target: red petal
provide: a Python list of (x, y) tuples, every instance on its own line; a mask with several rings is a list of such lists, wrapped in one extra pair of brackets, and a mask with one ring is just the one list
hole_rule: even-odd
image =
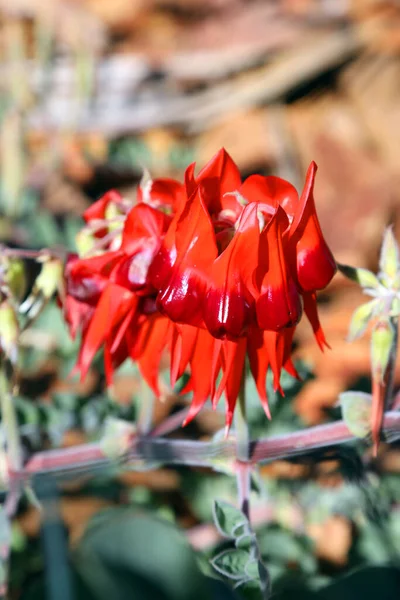
[(256, 205), (249, 205), (244, 210), (234, 237), (226, 248), (213, 264), (210, 277), (211, 283), (205, 299), (204, 312), (204, 320), (205, 324), (213, 336), (220, 338), (236, 338), (243, 335), (251, 318), (253, 299), (246, 287), (245, 282), (251, 280), (256, 261), (259, 236), (259, 228)]
[(128, 254), (132, 254), (143, 248), (143, 245), (150, 241), (157, 242), (161, 241), (161, 237), (166, 230), (170, 222), (170, 218), (163, 212), (144, 203), (140, 203), (132, 208), (128, 214), (125, 221), (124, 226), (121, 245), (121, 249)]
[(299, 380), (302, 380), (296, 369), (292, 361), (291, 356), (293, 338), (295, 330), (295, 327), (291, 328), (288, 328), (281, 331), (280, 334), (284, 339), (283, 367), (289, 375)]
[(198, 330), (197, 328), (189, 325), (175, 325), (172, 339), (171, 350), (171, 386), (173, 387), (183, 374), (192, 357), (196, 343)]
[(70, 336), (74, 339), (80, 329), (83, 329), (84, 327), (92, 317), (94, 311), (93, 307), (86, 303), (77, 300), (71, 296), (67, 294), (63, 307), (65, 320), (69, 328)]
[[(298, 194), (293, 185), (281, 178), (273, 176), (250, 175), (244, 182), (240, 189), (240, 193), (250, 202), (265, 203), (266, 212), (275, 213), (277, 204), (280, 204), (288, 215), (292, 216), (298, 203)], [(268, 211), (268, 204), (270, 207), (270, 211)]]
[(99, 219), (104, 219), (107, 206), (111, 203), (121, 203), (123, 199), (121, 195), (118, 191), (114, 190), (109, 190), (100, 198), (88, 208), (84, 211), (83, 216), (84, 219), (87, 223), (92, 220)]
[(264, 343), (264, 334), (266, 333), (253, 327), (248, 338), (248, 347), (247, 351), (249, 357), (250, 367), (260, 399), (261, 403), (268, 418), (271, 419), (271, 415), (268, 403), (268, 400), (266, 388), (266, 380), (268, 369), (270, 362), (268, 347)]
[(304, 310), (308, 319), (311, 324), (315, 337), (320, 348), (323, 352), (325, 346), (331, 348), (326, 340), (324, 333), (319, 320), (317, 307), (316, 292), (312, 292), (310, 293), (304, 293), (303, 296)]
[(336, 271), (336, 263), (330, 250), (323, 237), (316, 212), (313, 192), (315, 176), (317, 168), (316, 164), (312, 162), (307, 173), (305, 186), (289, 232), (290, 244), (295, 248), (297, 280), (302, 289), (306, 291), (313, 291), (325, 288), (331, 280)]
[(120, 322), (130, 307), (132, 302), (137, 299), (129, 291), (113, 284), (107, 286), (101, 296), (91, 321), (85, 334), (81, 347), (79, 359), (79, 366), (81, 373), (81, 379), (85, 376), (95, 355), (102, 344), (103, 344), (112, 328)]
[(287, 218), (282, 208), (279, 206), (274, 217), (261, 233), (260, 240), (260, 263), (255, 275), (255, 280), (261, 291), (256, 303), (257, 320), (260, 329), (278, 331), (283, 328), (291, 326), (297, 323), (301, 317), (302, 309), (300, 297), (287, 265), (287, 257), (285, 256), (282, 237), (287, 225)]
[(211, 214), (217, 213), (223, 210), (231, 210), (235, 212), (240, 211), (240, 206), (234, 196), (224, 195), (239, 189), (241, 185), (240, 171), (233, 160), (223, 147), (203, 168), (199, 173), (196, 179), (197, 184), (201, 185), (204, 197), (204, 201), (208, 209)]
[(160, 290), (157, 300), (158, 305), (161, 311), (174, 321), (196, 325), (202, 323), (202, 306), (207, 284), (207, 275), (217, 254), (217, 250), (213, 228), (198, 189), (187, 203), (181, 216), (176, 225), (175, 242), (176, 251), (166, 251), (163, 247), (153, 262), (150, 273), (155, 286)]
[[(167, 178), (159, 178), (148, 183), (151, 183), (149, 194), (151, 205), (157, 208), (170, 208), (175, 212), (181, 207), (185, 200), (185, 188), (183, 184), (173, 179)], [(143, 196), (143, 191), (141, 187), (138, 188), (137, 196), (138, 202), (146, 202)]]
[(131, 358), (137, 361), (138, 367), (143, 377), (156, 396), (160, 397), (159, 382), (159, 369), (162, 355), (168, 344), (172, 331), (172, 324), (168, 319), (157, 314), (154, 314), (143, 319), (136, 343), (131, 349)]
[(240, 390), (242, 380), (245, 375), (245, 361), (247, 345), (247, 339), (243, 338), (237, 342), (224, 341), (224, 356), (225, 370), (221, 384), (224, 387), (226, 399), (226, 410), (225, 415), (226, 431), (227, 433), (231, 425), (237, 400)]
[(206, 330), (198, 329), (196, 343), (191, 361), (191, 377), (190, 379), (193, 391), (193, 396), (188, 415), (184, 421), (184, 425), (188, 424), (198, 413), (204, 405), (210, 396), (212, 381), (211, 374), (213, 370), (214, 345), (217, 341)]

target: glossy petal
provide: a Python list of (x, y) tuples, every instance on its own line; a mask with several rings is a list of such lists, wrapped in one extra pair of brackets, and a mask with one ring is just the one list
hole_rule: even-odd
[(103, 290), (107, 283), (109, 275), (123, 255), (121, 252), (107, 252), (106, 254), (85, 259), (80, 259), (75, 256), (69, 258), (64, 273), (65, 277), (66, 293), (77, 300), (95, 305), (98, 301)]
[(196, 325), (202, 323), (202, 305), (208, 282), (208, 274), (212, 264), (217, 255), (217, 250), (214, 233), (210, 219), (203, 202), (200, 191), (196, 191), (187, 203), (178, 221), (171, 224), (171, 228), (175, 231), (174, 239), (176, 248), (168, 250), (167, 243), (163, 246), (153, 262), (150, 272), (154, 286), (160, 291), (157, 300), (159, 309), (173, 321)]
[(315, 291), (325, 288), (331, 280), (336, 271), (336, 263), (330, 250), (323, 237), (316, 212), (314, 198), (314, 183), (317, 166), (313, 161), (307, 172), (306, 183), (291, 225), (289, 235), (290, 244), (295, 255), (296, 272), (298, 284), (305, 291)]
[(223, 210), (228, 210), (233, 211), (236, 215), (240, 210), (240, 206), (234, 196), (226, 195), (239, 189), (241, 182), (240, 172), (236, 164), (223, 147), (201, 170), (195, 179), (193, 172), (193, 165), (191, 165), (185, 176), (188, 193), (189, 196), (194, 191), (196, 184), (201, 186), (204, 201), (206, 206), (211, 215), (216, 214)]
[(298, 203), (298, 193), (292, 184), (278, 177), (272, 176), (251, 175), (245, 180), (240, 189), (240, 193), (250, 202), (261, 203), (265, 204), (265, 211), (272, 215), (276, 212), (276, 207), (279, 203), (288, 216), (292, 218), (296, 207)]
[(179, 210), (183, 205), (186, 199), (185, 188), (183, 184), (171, 178), (158, 178), (147, 182), (149, 183), (148, 190), (139, 186), (137, 196), (138, 202), (144, 202), (149, 204), (155, 208), (159, 208), (160, 211), (175, 212)]
[(124, 226), (121, 245), (121, 249), (127, 254), (134, 254), (142, 250), (150, 245), (157, 250), (163, 236), (171, 220), (166, 214), (144, 203), (140, 203), (132, 208), (126, 218)]
[(209, 289), (206, 296), (204, 306), (204, 323), (213, 336), (219, 338), (237, 338), (244, 334), (252, 316), (252, 308), (253, 300), (246, 286), (246, 282), (251, 280), (256, 258), (259, 238), (259, 228), (256, 205), (251, 205), (244, 210), (235, 235), (228, 246), (212, 265)]
[(287, 218), (282, 208), (279, 206), (274, 217), (261, 233), (259, 251), (259, 265), (255, 274), (255, 282), (259, 289), (260, 293), (256, 303), (257, 321), (260, 328), (266, 330), (278, 331), (283, 328), (295, 325), (301, 317), (302, 309), (300, 297), (287, 265), (287, 258), (284, 251), (283, 240), (283, 234), (287, 227)]

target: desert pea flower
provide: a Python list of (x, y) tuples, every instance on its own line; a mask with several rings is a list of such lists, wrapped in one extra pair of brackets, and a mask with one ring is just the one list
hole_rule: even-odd
[[(237, 166), (225, 151), (221, 150), (195, 178), (193, 164), (187, 169), (185, 179), (187, 199), (174, 216), (149, 272), (151, 282), (158, 291), (157, 305), (161, 312), (176, 324), (171, 347), (171, 378), (173, 383), (190, 366), (191, 377), (186, 389), (194, 391), (188, 421), (196, 415), (210, 396), (214, 407), (224, 391), (226, 399), (226, 426), (230, 427), (247, 357), (265, 413), (270, 416), (265, 385), (268, 368), (272, 369), (275, 389), (281, 391), (279, 382), (282, 367), (296, 377), (290, 354), (294, 331), (304, 309), (322, 349), (326, 342), (317, 314), (316, 291), (325, 287), (336, 272), (336, 264), (322, 234), (316, 213), (313, 193), (316, 165), (312, 163), (307, 173), (304, 189), (300, 197), (291, 184), (277, 177), (252, 176), (242, 183)], [(216, 383), (221, 370), (222, 376), (217, 388)]]
[(155, 394), (159, 395), (158, 378), (161, 356), (168, 343), (172, 325), (169, 319), (158, 312), (155, 305), (156, 291), (149, 280), (148, 271), (171, 221), (171, 216), (182, 203), (184, 187), (176, 181), (165, 179), (152, 181), (148, 178), (139, 188), (136, 203), (129, 202), (117, 192), (110, 190), (84, 213), (86, 225), (78, 235), (77, 243), (82, 255), (70, 255), (65, 270), (66, 294), (64, 302), (65, 317), (72, 337), (81, 332), (81, 344), (76, 369), (84, 378), (97, 351), (103, 347), (106, 381), (111, 384), (114, 370), (129, 357), (136, 362), (142, 375)]

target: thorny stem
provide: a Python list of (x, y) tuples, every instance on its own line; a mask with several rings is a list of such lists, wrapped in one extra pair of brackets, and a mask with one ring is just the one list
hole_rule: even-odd
[(236, 451), (237, 460), (236, 465), (236, 473), (239, 504), (242, 511), (249, 520), (249, 513), (251, 467), (249, 460), (250, 454), (250, 439), (249, 428), (246, 416), (246, 404), (245, 381), (245, 375), (243, 374), (240, 392), (235, 412)]

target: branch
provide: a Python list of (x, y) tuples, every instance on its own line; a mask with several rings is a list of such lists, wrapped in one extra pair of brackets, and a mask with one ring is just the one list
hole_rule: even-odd
[[(10, 473), (11, 480), (29, 480), (36, 475), (47, 473), (61, 480), (81, 475), (92, 475), (98, 470), (117, 465), (127, 468), (134, 468), (136, 462), (160, 463), (168, 465), (183, 465), (212, 468), (216, 470), (221, 466), (227, 467), (236, 461), (236, 444), (234, 438), (218, 442), (212, 441), (204, 442), (187, 440), (165, 439), (149, 437), (133, 438), (131, 446), (125, 456), (118, 460), (113, 459), (106, 455), (101, 443), (86, 444), (64, 449), (44, 451), (36, 454), (29, 460), (24, 469)], [(252, 441), (250, 445), (249, 461), (254, 465), (270, 462), (279, 459), (288, 459), (321, 448), (334, 446), (356, 440), (342, 420), (332, 423), (309, 428), (300, 431)], [(390, 443), (400, 439), (400, 412), (390, 411), (385, 414), (383, 430), (384, 438)]]

